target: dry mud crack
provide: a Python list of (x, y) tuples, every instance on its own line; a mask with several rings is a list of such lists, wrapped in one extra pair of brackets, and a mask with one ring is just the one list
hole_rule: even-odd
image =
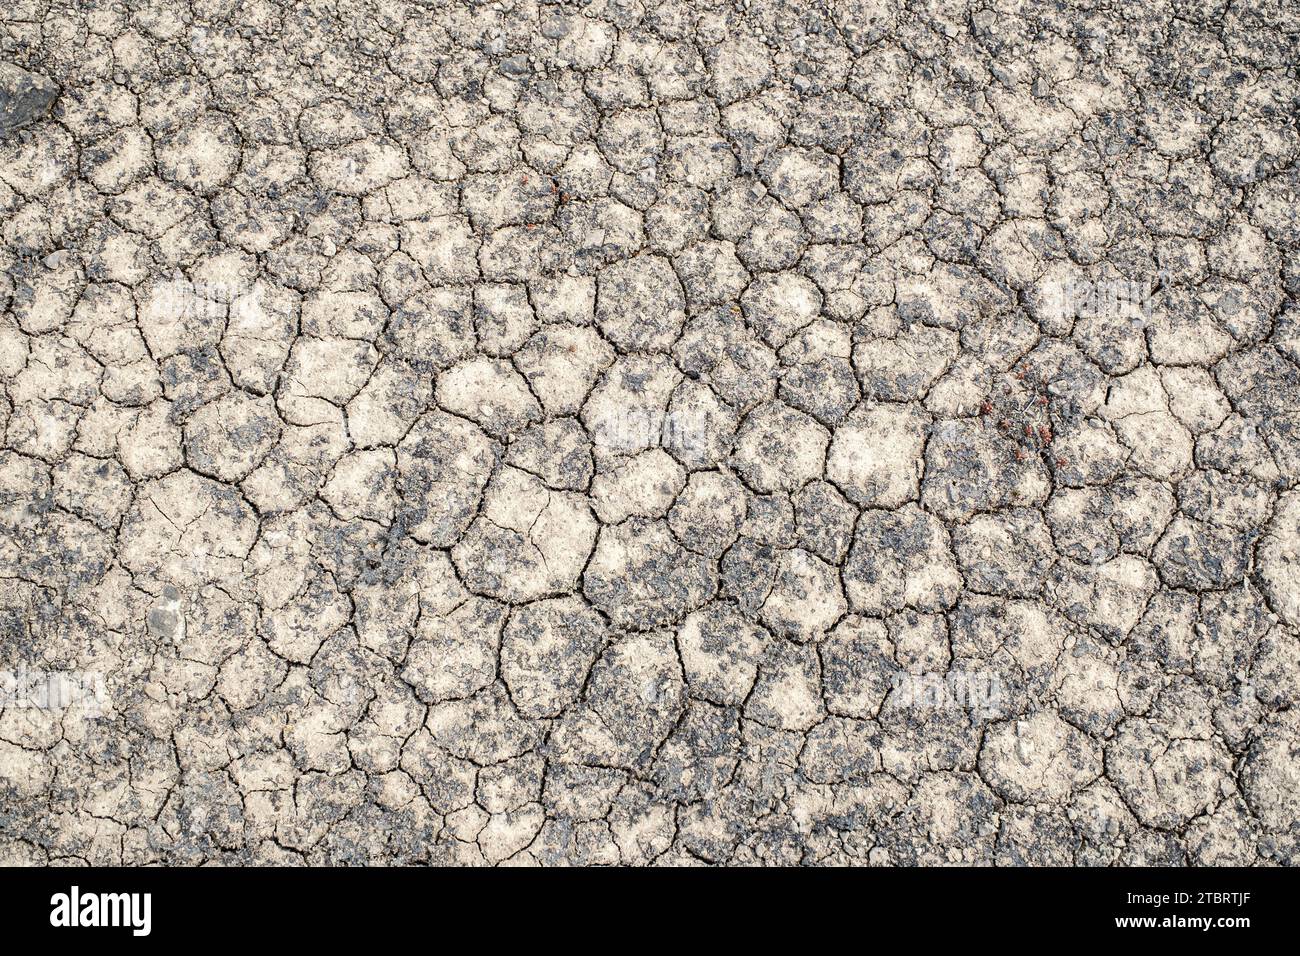
[(1300, 11), (1295, 0), (1082, 3), (690, 0), (561, 3), (11, 0), (0, 27), (0, 860), (33, 864), (1290, 864), (1300, 858)]

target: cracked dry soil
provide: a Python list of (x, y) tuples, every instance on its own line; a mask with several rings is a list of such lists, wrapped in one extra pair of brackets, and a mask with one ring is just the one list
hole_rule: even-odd
[[(1300, 86), (1296, 0), (1086, 3), (691, 0), (558, 3), (12, 0), (0, 15), (0, 663), (0, 858), (15, 863), (1289, 864), (1300, 856)], [(97, 674), (100, 692), (34, 707), (14, 674)]]

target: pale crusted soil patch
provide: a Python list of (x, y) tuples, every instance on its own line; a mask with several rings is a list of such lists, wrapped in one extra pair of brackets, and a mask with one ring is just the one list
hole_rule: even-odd
[[(1300, 147), (1296, 4), (923, 6), (900, 1), (414, 2), (73, 5), (15, 0), (0, 18), (0, 860), (25, 863), (1268, 864), (1300, 860)], [(78, 681), (67, 699), (36, 694), (52, 674)]]

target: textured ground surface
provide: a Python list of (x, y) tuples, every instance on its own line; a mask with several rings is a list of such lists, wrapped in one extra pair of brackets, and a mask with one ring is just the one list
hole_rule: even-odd
[[(88, 2), (12, 0), (0, 15), (0, 668), (0, 857), (14, 862), (861, 863), (1288, 863), (1300, 858), (1300, 152), (1296, 1), (1060, 3), (715, 2)], [(44, 703), (24, 697), (29, 675), (78, 675), (80, 693)]]

